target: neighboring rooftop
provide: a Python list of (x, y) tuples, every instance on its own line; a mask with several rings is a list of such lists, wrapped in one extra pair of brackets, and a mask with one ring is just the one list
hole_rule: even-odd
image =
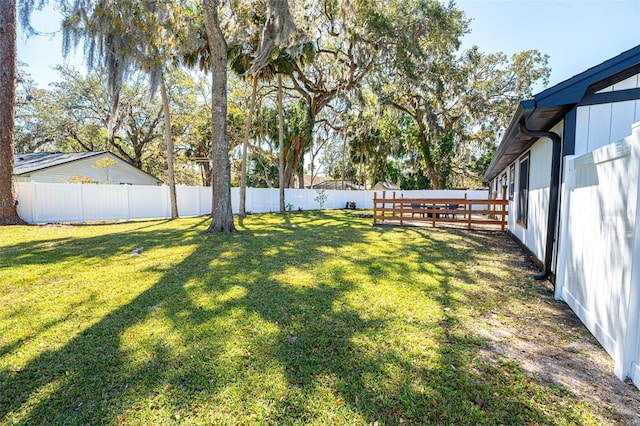
[(75, 161), (85, 158), (107, 153), (107, 151), (98, 151), (96, 152), (68, 153), (52, 152), (48, 152), (21, 154), (14, 154), (14, 175), (21, 175)]

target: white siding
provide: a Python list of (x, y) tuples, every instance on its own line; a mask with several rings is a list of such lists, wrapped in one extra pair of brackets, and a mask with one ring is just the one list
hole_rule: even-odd
[[(619, 140), (629, 135), (631, 125), (640, 120), (640, 101), (630, 101), (578, 107), (576, 123), (575, 155), (581, 155), (606, 145), (613, 141)], [(631, 89), (640, 88), (640, 73), (601, 90), (596, 93), (603, 93)]]
[(609, 141), (617, 141), (624, 138), (630, 134), (630, 124), (635, 122), (636, 108), (636, 101), (627, 101), (625, 102), (620, 102), (612, 104), (611, 129), (609, 137)]
[[(610, 136), (611, 132), (611, 120), (612, 108), (611, 104), (603, 104), (601, 105), (597, 105), (589, 106), (589, 113), (588, 130), (589, 139), (587, 140), (586, 153), (600, 147), (608, 144), (611, 140)], [(576, 126), (580, 126), (579, 122)]]
[(607, 87), (595, 93), (602, 93), (636, 88), (640, 88), (640, 73), (630, 77), (624, 80), (613, 85)]
[[(529, 149), (530, 161), (528, 216), (528, 222), (526, 228), (516, 222), (518, 197), (519, 197), (518, 184), (520, 180), (519, 158), (516, 162), (515, 190), (513, 200), (509, 202), (508, 228), (539, 260), (544, 260), (546, 239), (546, 232), (548, 216), (550, 175), (551, 171), (552, 141), (547, 138), (541, 138)], [(562, 135), (564, 123), (560, 122), (551, 131)], [(508, 166), (499, 176), (508, 171)]]
[[(103, 158), (106, 154), (91, 157), (59, 165), (33, 172), (28, 175), (17, 176), (15, 181), (24, 182), (33, 181), (45, 183), (69, 183), (71, 179), (79, 174), (83, 177), (88, 177), (92, 183), (106, 183), (107, 178), (106, 171), (96, 166), (96, 161)], [(151, 176), (139, 170), (120, 159), (112, 155), (107, 155), (113, 159), (117, 162), (108, 169), (109, 179), (109, 184), (155, 185), (158, 182)]]

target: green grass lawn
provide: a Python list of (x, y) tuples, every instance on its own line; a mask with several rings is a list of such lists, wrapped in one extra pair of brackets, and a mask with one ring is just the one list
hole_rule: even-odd
[[(423, 228), (371, 227), (371, 220), (354, 218), (349, 212), (324, 212), (250, 216), (238, 222), (239, 235), (205, 236), (208, 220), (203, 218), (88, 226), (29, 226), (0, 228), (0, 423), (9, 424), (586, 424), (603, 421), (590, 406), (559, 386), (538, 381), (509, 360), (490, 361), (480, 354), (485, 342), (473, 334), (480, 318), (528, 289), (530, 277), (511, 241), (502, 234)], [(516, 293), (501, 290), (508, 285), (520, 288)], [(138, 257), (130, 253), (139, 246), (145, 248)]]

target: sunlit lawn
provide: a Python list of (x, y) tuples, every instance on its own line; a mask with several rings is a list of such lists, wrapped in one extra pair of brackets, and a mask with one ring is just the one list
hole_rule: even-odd
[[(203, 218), (93, 226), (0, 227), (0, 423), (40, 424), (401, 424), (580, 424), (598, 421), (588, 406), (561, 388), (538, 382), (510, 361), (489, 362), (478, 353), (485, 343), (473, 335), (474, 319), (514, 297), (500, 290), (504, 285), (530, 279), (512, 243), (502, 234), (419, 228), (372, 227), (370, 219), (357, 219), (344, 211), (250, 216), (239, 223), (240, 235), (210, 237), (203, 235), (209, 221)], [(130, 253), (139, 246), (144, 248), (139, 257)]]

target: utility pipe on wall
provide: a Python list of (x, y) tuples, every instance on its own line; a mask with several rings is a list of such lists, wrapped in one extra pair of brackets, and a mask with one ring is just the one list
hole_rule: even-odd
[(547, 137), (552, 141), (553, 145), (550, 182), (549, 209), (548, 213), (546, 243), (544, 261), (544, 268), (542, 272), (533, 277), (537, 280), (544, 280), (549, 278), (552, 272), (551, 270), (554, 245), (554, 239), (557, 222), (560, 179), (561, 138), (557, 133), (548, 131), (537, 131), (529, 130), (526, 126), (524, 118), (519, 121), (519, 128), (522, 133), (528, 136), (536, 138)]

